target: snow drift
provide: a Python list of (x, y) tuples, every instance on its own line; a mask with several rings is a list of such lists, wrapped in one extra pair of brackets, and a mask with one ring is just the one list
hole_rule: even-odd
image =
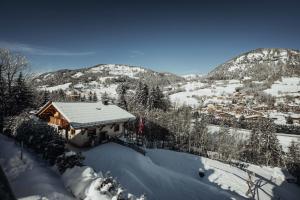
[[(130, 192), (136, 195), (146, 194), (147, 199), (153, 199), (157, 200), (162, 199), (187, 199), (191, 200), (196, 199), (239, 199), (250, 198), (246, 195), (248, 188), (247, 182), (248, 178), (248, 174), (244, 171), (236, 167), (217, 161), (190, 154), (160, 149), (147, 149), (146, 157), (129, 148), (113, 143), (107, 143), (89, 150), (83, 153), (86, 158), (84, 163), (94, 168), (97, 171), (105, 172), (110, 171), (113, 176), (118, 178), (118, 181)], [(257, 199), (269, 199), (276, 198), (294, 200), (300, 196), (300, 190), (298, 186), (285, 182), (285, 175), (280, 168), (261, 167), (253, 165), (249, 165), (248, 170), (256, 173), (253, 179), (255, 184), (254, 191), (255, 189)], [(203, 170), (205, 174), (204, 178), (199, 178), (199, 167)]]

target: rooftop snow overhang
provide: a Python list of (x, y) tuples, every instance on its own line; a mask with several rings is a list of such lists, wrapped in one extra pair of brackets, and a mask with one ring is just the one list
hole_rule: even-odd
[(114, 119), (110, 120), (102, 121), (95, 122), (83, 123), (74, 122), (70, 122), (71, 128), (75, 129), (88, 128), (97, 126), (110, 124), (117, 123), (127, 122), (133, 120), (137, 119), (134, 117), (131, 118)]

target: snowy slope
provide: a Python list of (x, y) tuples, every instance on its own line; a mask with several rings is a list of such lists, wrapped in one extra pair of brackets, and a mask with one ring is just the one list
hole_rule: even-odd
[[(242, 54), (220, 65), (208, 74), (209, 78), (220, 79), (229, 79), (246, 77), (250, 77), (254, 79), (262, 75), (268, 76), (274, 73), (281, 75), (288, 74), (299, 73), (299, 69), (293, 72), (293, 67), (299, 67), (300, 61), (300, 51), (296, 50), (279, 48), (260, 48)], [(261, 74), (265, 72), (267, 74)], [(264, 71), (263, 69), (268, 69)]]
[(198, 100), (197, 98), (205, 96), (206, 97), (211, 97), (211, 100), (213, 100), (212, 96), (213, 97), (220, 96), (226, 96), (231, 95), (235, 92), (236, 88), (243, 86), (244, 85), (239, 82), (241, 81), (236, 80), (232, 79), (234, 80), (226, 81), (216, 81), (210, 85), (195, 81), (191, 82), (187, 82), (187, 83), (181, 86), (181, 88), (185, 89), (185, 91), (172, 94), (170, 97), (171, 102), (179, 106), (184, 104), (189, 106), (196, 107), (200, 105)]
[(97, 171), (103, 171), (101, 172), (111, 171), (112, 175), (118, 178), (121, 184), (130, 192), (138, 196), (145, 193), (148, 199), (172, 199), (176, 200), (187, 199), (191, 200), (195, 199), (229, 199), (230, 194), (219, 189), (203, 183), (199, 180), (174, 171), (156, 164), (152, 161), (150, 157), (144, 156), (138, 153), (133, 150), (114, 143), (109, 143), (94, 148), (84, 153), (86, 158), (85, 161), (86, 164), (93, 167)]
[(24, 151), (23, 160), (20, 160), (20, 148), (16, 145), (14, 141), (0, 134), (0, 163), (10, 183), (12, 189), (16, 197), (20, 199), (21, 198), (33, 200), (33, 199), (37, 199), (50, 200), (69, 200), (73, 199), (72, 195), (66, 190), (59, 175), (53, 171), (41, 160), (35, 156), (25, 150)]
[[(198, 179), (197, 169), (200, 167), (204, 169), (208, 178), (202, 179), (200, 180), (209, 185), (222, 188), (224, 190), (228, 190), (235, 194), (238, 194), (242, 197), (247, 197), (246, 194), (248, 187), (246, 181), (249, 177), (245, 171), (217, 161), (193, 155), (165, 150), (153, 149), (155, 150), (148, 150), (149, 154), (148, 155), (153, 162), (170, 170), (178, 172), (195, 179)], [(295, 185), (283, 182), (284, 176), (280, 168), (258, 167), (260, 166), (250, 165), (247, 169), (257, 174), (256, 181), (258, 185), (256, 199), (269, 199), (276, 198), (293, 200), (291, 199), (297, 199), (300, 194), (300, 189)]]
[[(128, 148), (112, 143), (108, 143), (84, 152), (86, 164), (93, 167), (97, 171), (111, 171), (112, 175), (118, 178), (121, 184), (127, 188), (129, 192), (139, 195), (145, 193), (148, 199), (190, 199), (226, 199), (230, 198), (241, 199), (248, 197), (245, 194), (248, 189), (246, 182), (247, 178), (247, 173), (239, 169), (217, 161), (189, 154), (159, 149), (147, 149), (147, 154), (144, 156)], [(298, 198), (300, 194), (299, 188), (295, 185), (284, 182), (284, 176), (279, 168), (258, 167), (254, 165), (250, 165), (249, 170), (257, 173), (256, 181), (257, 185), (257, 193), (260, 199), (269, 199), (276, 198), (293, 200)], [(203, 179), (198, 176), (198, 169), (202, 167), (206, 175)]]
[(275, 81), (271, 86), (271, 88), (265, 90), (265, 92), (272, 95), (273, 96), (286, 96), (284, 95), (299, 96), (300, 94), (300, 77), (282, 77), (282, 80), (280, 81)]
[(60, 89), (64, 90), (68, 89), (71, 84), (72, 83), (65, 83), (65, 84), (53, 86), (52, 87), (44, 86), (40, 87), (41, 90), (46, 90), (50, 92), (57, 90), (61, 90)]

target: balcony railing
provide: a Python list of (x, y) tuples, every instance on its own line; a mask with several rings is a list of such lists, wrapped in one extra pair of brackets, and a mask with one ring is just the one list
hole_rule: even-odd
[(65, 124), (63, 119), (56, 118), (54, 117), (50, 117), (49, 123), (52, 124), (59, 126), (63, 128), (65, 128), (63, 127), (67, 124)]

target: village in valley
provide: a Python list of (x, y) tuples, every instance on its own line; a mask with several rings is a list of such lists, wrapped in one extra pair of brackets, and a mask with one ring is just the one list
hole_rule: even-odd
[[(298, 12), (287, 12), (281, 9), (282, 5), (255, 3), (211, 3), (153, 2), (149, 3), (134, 1), (124, 3), (108, 2), (58, 2), (54, 0), (40, 4), (31, 2), (20, 4), (1, 3), (0, 23), (9, 22), (15, 25), (4, 24), (9, 34), (5, 35), (5, 30), (0, 30), (0, 200), (208, 200), (231, 199), (272, 200), (298, 200), (300, 195), (300, 46), (284, 41), (299, 35), (289, 31), (283, 41), (269, 39), (284, 33), (267, 31), (267, 37), (258, 37), (259, 30), (265, 29), (266, 23), (261, 23), (260, 19), (269, 20), (282, 16), (292, 21), (297, 18)], [(20, 26), (27, 42), (19, 42), (12, 38), (6, 41), (7, 35), (16, 36), (14, 29)], [(242, 31), (254, 22), (262, 25), (247, 31), (247, 39)], [(285, 27), (295, 28), (295, 24), (283, 23)], [(267, 11), (273, 18), (264, 18)], [(270, 6), (279, 13), (271, 13)], [(259, 19), (252, 15), (256, 12), (260, 15)], [(23, 23), (32, 28), (24, 29)], [(284, 43), (284, 47), (272, 47)], [(252, 11), (244, 10), (246, 5)], [(207, 21), (217, 26), (209, 26)], [(291, 20), (290, 13), (296, 16)], [(230, 37), (236, 34), (243, 37)], [(257, 12), (258, 8), (266, 12)], [(16, 18), (10, 14), (16, 12)], [(92, 51), (84, 51), (88, 47)]]

